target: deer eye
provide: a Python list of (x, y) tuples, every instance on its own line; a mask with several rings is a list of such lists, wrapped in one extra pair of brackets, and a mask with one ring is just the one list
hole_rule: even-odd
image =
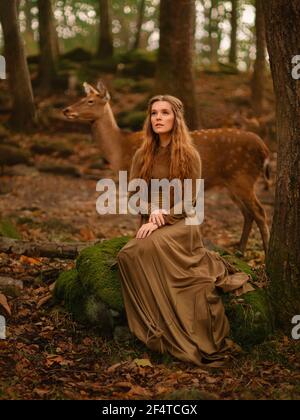
[(94, 104), (94, 100), (88, 100), (88, 105), (93, 105)]

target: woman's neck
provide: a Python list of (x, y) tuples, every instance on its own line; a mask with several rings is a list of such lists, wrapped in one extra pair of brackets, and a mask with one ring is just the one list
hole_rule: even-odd
[(162, 147), (167, 147), (169, 144), (171, 140), (171, 135), (168, 133), (164, 133), (166, 134), (160, 134), (159, 139), (161, 148)]

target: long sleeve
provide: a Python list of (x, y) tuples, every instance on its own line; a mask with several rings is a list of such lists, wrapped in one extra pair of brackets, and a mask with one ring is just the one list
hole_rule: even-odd
[[(132, 181), (133, 179), (140, 178), (141, 164), (141, 155), (140, 150), (137, 150), (133, 157), (131, 165), (129, 177), (129, 181), (128, 182)], [(149, 205), (148, 202), (143, 202), (141, 199), (140, 205), (143, 205), (148, 211), (147, 215), (148, 214), (149, 214), (150, 203)], [(128, 200), (137, 192), (135, 191), (129, 191), (128, 196)], [(138, 214), (142, 215), (141, 211)]]
[[(191, 177), (192, 181), (192, 206), (195, 206), (197, 195), (197, 191), (196, 187), (197, 185), (196, 180), (201, 178), (201, 160), (200, 155), (197, 153), (191, 161), (192, 169)], [(181, 202), (182, 208), (182, 212), (177, 214), (175, 214), (175, 206), (171, 207), (169, 214), (165, 215), (164, 214), (164, 218), (166, 225), (174, 224), (183, 218), (184, 218), (188, 216), (185, 211), (184, 206), (184, 196), (185, 198), (184, 183), (183, 186), (183, 199)], [(176, 204), (179, 205), (179, 203)]]

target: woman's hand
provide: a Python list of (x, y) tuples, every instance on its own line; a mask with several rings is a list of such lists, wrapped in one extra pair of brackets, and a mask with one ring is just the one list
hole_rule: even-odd
[(150, 223), (143, 224), (138, 231), (136, 237), (138, 239), (142, 239), (147, 237), (151, 235), (151, 233), (155, 231), (158, 227), (155, 223), (149, 222)]
[(165, 221), (163, 215), (163, 214), (167, 214), (167, 211), (163, 209), (161, 210), (156, 210), (152, 212), (149, 218), (149, 222), (152, 222), (158, 225), (158, 227), (165, 225)]

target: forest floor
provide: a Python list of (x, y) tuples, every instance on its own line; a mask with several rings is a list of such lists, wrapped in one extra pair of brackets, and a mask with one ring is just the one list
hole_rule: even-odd
[[(282, 334), (278, 333), (262, 344), (231, 358), (225, 366), (217, 368), (199, 367), (179, 361), (168, 355), (161, 355), (151, 351), (134, 337), (120, 342), (97, 336), (95, 332), (73, 321), (71, 316), (51, 302), (51, 288), (59, 272), (74, 266), (74, 260), (54, 258), (33, 258), (12, 254), (0, 253), (0, 276), (6, 276), (23, 281), (24, 287), (19, 294), (7, 296), (7, 303), (0, 302), (7, 318), (7, 338), (0, 341), (0, 399), (300, 399), (300, 350), (298, 342)], [(11, 139), (27, 150), (39, 142), (54, 142), (63, 143), (69, 151), (66, 157), (59, 157), (59, 153), (33, 153), (33, 166), (18, 165), (7, 169), (1, 179), (0, 212), (2, 219), (7, 218), (12, 221), (22, 239), (30, 241), (91, 241), (101, 238), (109, 239), (118, 236), (135, 234), (137, 222), (136, 217), (123, 215), (107, 216), (98, 215), (95, 208), (96, 199), (100, 195), (96, 191), (97, 180), (113, 176), (109, 168), (91, 169), (91, 165), (99, 160), (99, 153), (89, 134), (74, 132), (60, 132), (52, 127), (51, 132), (40, 132), (30, 136), (12, 134)], [(202, 228), (203, 238), (233, 252), (242, 230), (242, 215), (224, 190), (211, 190), (205, 194), (205, 218)], [(235, 90), (237, 82), (227, 82), (223, 92), (224, 80), (215, 76), (207, 76), (209, 83), (199, 86), (203, 105), (210, 121), (214, 121), (208, 98), (212, 91), (216, 94), (214, 112), (218, 115), (235, 112), (233, 108), (228, 110), (224, 97)], [(244, 259), (253, 267), (264, 267), (264, 255), (259, 231), (255, 225), (251, 233)], [(274, 175), (276, 168), (276, 150), (271, 155), (273, 174), (270, 190), (265, 190), (261, 178), (256, 187), (257, 195), (265, 207), (270, 228), (272, 222), (274, 199)], [(120, 109), (143, 99), (141, 95), (120, 95), (115, 91), (113, 96)], [(45, 164), (49, 167), (71, 165), (76, 176), (44, 172)], [(247, 84), (239, 86), (240, 95), (243, 87), (247, 97)], [(240, 108), (237, 101), (235, 108)]]

